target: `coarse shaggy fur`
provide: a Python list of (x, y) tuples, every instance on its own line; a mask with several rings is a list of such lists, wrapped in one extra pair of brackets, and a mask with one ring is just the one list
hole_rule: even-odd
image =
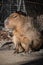
[[(5, 23), (4, 21), (6, 31), (9, 31), (7, 32), (12, 31), (13, 37), (12, 35), (12, 40), (15, 46), (16, 50), (16, 52), (23, 52), (21, 51), (30, 52), (32, 50), (37, 50), (41, 47), (42, 43), (41, 34), (40, 33), (34, 25), (34, 18), (29, 16), (25, 16), (19, 13), (12, 13), (5, 21)], [(37, 21), (36, 20), (36, 22), (37, 22)]]

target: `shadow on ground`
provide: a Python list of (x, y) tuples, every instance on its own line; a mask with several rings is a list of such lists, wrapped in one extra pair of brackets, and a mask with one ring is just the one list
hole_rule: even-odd
[(43, 56), (42, 58), (35, 60), (28, 62), (24, 64), (21, 65), (43, 65)]

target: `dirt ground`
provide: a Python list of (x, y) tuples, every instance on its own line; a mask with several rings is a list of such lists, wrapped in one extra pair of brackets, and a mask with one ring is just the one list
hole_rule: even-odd
[(20, 53), (18, 54), (14, 54), (14, 50), (0, 50), (0, 65), (23, 65), (21, 64), (26, 65), (43, 65), (43, 48), (42, 50), (35, 52), (33, 52), (29, 54)]
[[(14, 54), (14, 50), (13, 50), (13, 47), (14, 45), (11, 43), (4, 44), (6, 42), (4, 41), (4, 43), (2, 43), (2, 46), (0, 42), (0, 65), (43, 65), (43, 49), (40, 50), (40, 51), (32, 52), (29, 54), (20, 53), (18, 54), (16, 53)], [(4, 45), (3, 44), (4, 44)]]

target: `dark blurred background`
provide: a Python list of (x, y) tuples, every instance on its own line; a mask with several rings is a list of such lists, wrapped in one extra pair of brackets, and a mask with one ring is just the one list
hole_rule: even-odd
[(42, 14), (43, 14), (43, 0), (0, 0), (0, 26), (4, 26), (4, 21), (6, 18), (7, 17), (12, 13), (18, 11), (24, 12), (26, 15), (35, 16)]

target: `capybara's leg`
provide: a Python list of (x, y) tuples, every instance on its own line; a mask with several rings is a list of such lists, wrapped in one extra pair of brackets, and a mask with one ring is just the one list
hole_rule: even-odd
[(14, 53), (18, 52), (16, 53), (18, 53), (23, 51), (23, 47), (22, 49), (21, 44), (19, 38), (18, 38), (14, 35), (12, 39), (13, 42), (15, 46), (15, 52)]
[(30, 53), (31, 47), (30, 46), (31, 42), (27, 37), (23, 37), (22, 43), (21, 44), (23, 48), (25, 53), (29, 53), (28, 52)]
[(12, 40), (14, 44), (15, 48), (15, 52), (14, 52), (15, 54), (18, 50), (18, 40), (16, 36), (14, 35), (12, 38)]
[(29, 43), (22, 43), (22, 47), (23, 47), (25, 53), (30, 53), (32, 51), (30, 46)]

